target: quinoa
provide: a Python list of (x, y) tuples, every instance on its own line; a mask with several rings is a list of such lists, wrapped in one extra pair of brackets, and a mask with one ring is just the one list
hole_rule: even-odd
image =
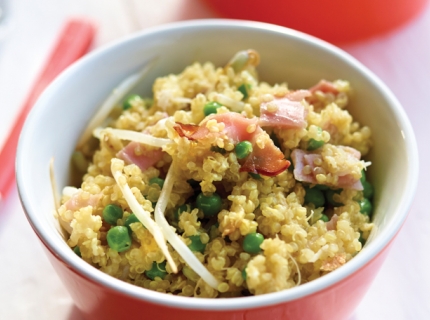
[[(77, 150), (80, 168), (86, 167), (79, 186), (64, 189), (58, 213), (61, 224), (68, 233), (67, 243), (72, 248), (79, 248), (81, 258), (99, 270), (124, 281), (154, 291), (192, 297), (233, 297), (262, 294), (288, 289), (316, 279), (339, 268), (359, 253), (373, 226), (370, 221), (371, 211), (363, 209), (364, 192), (362, 186), (371, 187), (363, 173), (369, 163), (362, 160), (372, 147), (371, 130), (354, 120), (347, 108), (353, 93), (350, 84), (345, 80), (326, 81), (303, 91), (305, 96), (296, 102), (291, 96), (296, 92), (285, 83), (271, 85), (258, 79), (255, 59), (243, 66), (234, 59), (223, 68), (207, 63), (194, 63), (181, 73), (158, 78), (153, 85), (153, 97), (133, 99), (124, 111), (119, 105), (112, 112), (113, 119), (98, 137)], [(166, 186), (169, 173), (173, 182), (165, 202), (164, 214), (171, 228), (217, 282), (213, 285), (208, 284), (169, 241), (166, 246), (172, 262), (166, 264), (166, 257), (152, 231), (140, 218), (131, 223), (134, 213), (118, 181), (129, 187), (132, 195), (150, 220), (156, 218), (154, 211)], [(266, 103), (268, 116), (275, 115), (282, 109), (281, 103), (294, 101), (296, 110), (303, 111), (304, 126), (262, 125), (258, 120), (263, 118), (261, 106)], [(235, 119), (240, 115), (247, 121), (243, 134), (252, 137), (253, 150), (246, 160), (238, 159), (235, 150), (237, 143), (231, 133), (232, 124), (221, 120), (231, 116)], [(248, 167), (247, 161), (257, 149), (275, 151), (283, 156), (275, 161), (286, 165), (279, 172), (269, 171), (273, 161)], [(168, 142), (160, 148), (122, 139), (113, 129), (136, 131)], [(130, 240), (125, 250), (117, 250), (109, 242), (109, 230), (120, 227), (127, 228)], [(204, 211), (199, 194), (210, 197), (217, 193), (220, 202), (208, 207), (220, 206), (214, 215)], [(107, 205), (119, 206), (122, 213), (115, 223), (109, 224), (104, 217)], [(257, 245), (256, 252), (245, 252), (244, 245), (249, 235), (262, 234), (262, 243)], [(215, 111), (206, 117), (207, 105), (215, 102)], [(151, 164), (144, 165), (136, 160), (148, 155)], [(311, 197), (312, 193), (322, 196), (323, 205)], [(117, 165), (118, 177), (113, 176), (113, 162)], [(200, 136), (194, 136), (185, 129), (194, 129)]]

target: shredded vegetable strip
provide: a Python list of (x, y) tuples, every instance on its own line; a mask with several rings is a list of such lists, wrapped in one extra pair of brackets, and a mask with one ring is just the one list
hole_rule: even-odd
[(192, 101), (192, 99), (183, 97), (179, 97), (171, 99), (174, 101), (172, 102), (181, 103), (191, 103)]
[(161, 147), (167, 144), (173, 142), (169, 139), (163, 138), (158, 138), (151, 135), (138, 132), (130, 130), (116, 129), (108, 128), (102, 129), (104, 128), (97, 128), (93, 131), (93, 135), (100, 140), (102, 134), (104, 131), (113, 133), (118, 139), (127, 140), (142, 143), (151, 146), (157, 147)]
[(298, 275), (298, 279), (296, 285), (297, 286), (299, 286), (301, 283), (301, 274), (298, 263), (297, 262), (292, 256), (290, 253), (289, 256), (296, 268)]
[(306, 221), (309, 221), (311, 218), (312, 220), (312, 218), (314, 215), (315, 211), (313, 210), (311, 210), (311, 215), (310, 213), (309, 217), (306, 218)]
[(162, 191), (156, 205), (154, 215), (155, 221), (162, 230), (166, 238), (172, 246), (191, 268), (209, 285), (213, 288), (217, 289), (219, 282), (206, 268), (197, 258), (194, 254), (174, 231), (165, 219), (164, 212), (167, 206), (168, 199), (170, 198), (174, 182), (173, 176), (174, 168), (174, 162), (172, 162), (166, 177)]
[(108, 116), (111, 111), (130, 91), (134, 87), (141, 81), (153, 65), (157, 58), (152, 58), (140, 71), (128, 77), (119, 84), (112, 92), (104, 102), (100, 108), (91, 120), (81, 136), (77, 144), (77, 149), (80, 149), (88, 140), (91, 136), (92, 132), (96, 127), (100, 126), (103, 122)]
[(54, 168), (54, 158), (51, 158), (49, 164), (49, 169), (50, 179), (53, 196), (55, 208), (56, 211), (58, 211), (60, 204), (60, 202), (57, 190), (57, 185), (55, 177)]
[(122, 192), (126, 201), (130, 207), (130, 208), (142, 224), (150, 231), (159, 247), (163, 253), (173, 272), (177, 274), (177, 267), (172, 258), (168, 250), (163, 233), (159, 226), (152, 219), (149, 212), (143, 209), (133, 194), (122, 172), (124, 166), (124, 162), (119, 159), (113, 158), (111, 161), (111, 169), (113, 176)]
[(217, 94), (215, 100), (216, 98), (216, 101), (223, 105), (227, 107), (231, 110), (235, 112), (239, 112), (243, 111), (244, 107), (245, 104), (243, 102), (239, 101), (237, 101), (225, 95), (221, 94)]

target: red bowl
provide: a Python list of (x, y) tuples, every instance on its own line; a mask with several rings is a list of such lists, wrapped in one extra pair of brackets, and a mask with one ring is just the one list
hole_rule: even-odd
[[(18, 187), (22, 204), (31, 225), (46, 249), (46, 253), (75, 302), (87, 319), (196, 319), (281, 319), (346, 319), (354, 310), (375, 276), (386, 255), (390, 244), (400, 229), (408, 213), (417, 184), (418, 170), (418, 153), (412, 128), (402, 107), (386, 86), (369, 70), (342, 50), (315, 38), (283, 27), (254, 22), (223, 20), (199, 20), (172, 24), (147, 30), (89, 55), (64, 72), (43, 94), (29, 115), (20, 138), (16, 166)], [(252, 47), (260, 53), (262, 63), (258, 67), (260, 78), (271, 83), (287, 81), (292, 89), (310, 87), (321, 79), (345, 79), (350, 81), (355, 91), (349, 110), (356, 119), (372, 128), (375, 147), (369, 156), (372, 163), (369, 175), (375, 187), (373, 230), (362, 251), (348, 263), (323, 277), (291, 289), (265, 295), (225, 299), (195, 299), (164, 294), (137, 287), (114, 278), (91, 266), (77, 256), (68, 246), (53, 214), (53, 199), (48, 167), (51, 158), (55, 158), (54, 169), (59, 188), (68, 185), (70, 159), (77, 141), (90, 118), (116, 85), (155, 56), (159, 57), (138, 88), (143, 95), (150, 94), (154, 78), (171, 73), (176, 73), (196, 61), (211, 61), (216, 65), (224, 65), (235, 52)]]
[(358, 1), (334, 0), (329, 1), (307, 0), (298, 1), (276, 0), (259, 1), (255, 0), (236, 0), (232, 1), (218, 0), (201, 0), (223, 17), (237, 19), (252, 20), (276, 24), (298, 30), (312, 35), (333, 43), (341, 43), (360, 40), (384, 33), (402, 25), (418, 14), (429, 0), (397, 0), (393, 1), (379, 0), (362, 0)]
[(293, 300), (246, 310), (224, 310), (220, 307), (212, 310), (175, 308), (165, 304), (159, 304), (148, 302), (110, 288), (82, 275), (69, 266), (51, 252), (47, 251), (49, 259), (65, 285), (68, 289), (77, 307), (86, 319), (122, 319), (126, 309), (127, 319), (167, 319), (172, 317), (176, 320), (185, 320), (201, 318), (207, 320), (236, 319), (259, 320), (266, 318), (292, 320), (300, 319), (325, 320), (346, 320), (357, 306), (368, 289), (379, 270), (388, 252), (390, 244), (372, 260), (352, 275), (342, 280), (330, 287), (309, 295)]

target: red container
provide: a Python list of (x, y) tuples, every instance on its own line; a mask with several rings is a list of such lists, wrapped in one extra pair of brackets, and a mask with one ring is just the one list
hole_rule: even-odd
[(236, 0), (232, 1), (218, 0), (202, 0), (223, 17), (238, 19), (252, 20), (271, 23), (295, 29), (334, 43), (340, 43), (360, 40), (389, 31), (403, 24), (419, 13), (427, 3), (427, 0), (357, 0), (353, 1), (341, 0), (331, 0), (327, 1), (309, 0), (294, 1), (288, 0), (268, 0), (264, 1), (252, 0)]
[[(350, 316), (370, 285), (385, 257), (391, 243), (403, 224), (412, 203), (418, 180), (418, 152), (412, 128), (401, 105), (386, 86), (364, 66), (346, 53), (328, 43), (287, 28), (255, 22), (224, 20), (199, 20), (182, 22), (149, 29), (86, 56), (55, 80), (40, 98), (27, 119), (20, 137), (16, 166), (18, 189), (28, 220), (44, 246), (49, 258), (79, 309), (87, 319), (186, 319), (225, 320), (248, 319), (343, 320)], [(54, 205), (52, 188), (48, 170), (50, 159), (55, 158), (54, 169), (57, 185), (61, 188), (69, 184), (70, 156), (88, 121), (116, 85), (151, 61), (156, 61), (140, 84), (143, 93), (150, 92), (155, 78), (171, 73), (178, 72), (195, 61), (211, 61), (218, 66), (224, 65), (234, 53), (245, 48), (255, 48), (262, 58), (259, 68), (260, 78), (271, 83), (287, 81), (292, 88), (308, 88), (321, 79), (345, 79), (354, 84), (355, 95), (349, 109), (354, 118), (372, 128), (374, 147), (368, 159), (373, 162), (369, 172), (375, 187), (373, 221), (375, 225), (362, 251), (345, 265), (322, 277), (288, 290), (256, 296), (224, 299), (197, 299), (154, 292), (114, 278), (93, 267), (77, 256), (66, 243), (58, 223), (53, 213)]]
[[(50, 252), (48, 256), (51, 262), (70, 293), (78, 308), (86, 319), (97, 320), (122, 319), (127, 309), (127, 319), (146, 319), (150, 320), (159, 319), (189, 320), (194, 319), (214, 320), (229, 319), (244, 319), (251, 320), (272, 319), (293, 320), (298, 319), (321, 320), (343, 320), (347, 319), (360, 302), (380, 268), (389, 250), (389, 245), (377, 256), (364, 267), (349, 277), (331, 287), (311, 295), (291, 301), (253, 309), (215, 310), (192, 310), (150, 303), (139, 299), (135, 299), (126, 294), (111, 289), (97, 283), (72, 269)], [(167, 317), (160, 318), (161, 313)]]

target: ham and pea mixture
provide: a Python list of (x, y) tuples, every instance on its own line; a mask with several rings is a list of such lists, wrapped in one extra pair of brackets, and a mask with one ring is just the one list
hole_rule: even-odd
[(132, 284), (156, 291), (194, 297), (232, 297), (262, 294), (287, 289), (320, 277), (344, 265), (360, 251), (372, 228), (371, 218), (373, 187), (366, 179), (365, 170), (371, 164), (363, 160), (372, 145), (370, 129), (355, 121), (346, 109), (352, 92), (349, 83), (342, 80), (330, 81), (322, 80), (310, 88), (292, 89), (285, 83), (273, 85), (259, 81), (256, 68), (259, 62), (259, 54), (252, 50), (238, 52), (224, 68), (216, 67), (210, 63), (190, 65), (180, 74), (158, 78), (153, 85), (153, 97), (127, 96), (112, 111), (106, 125), (93, 130), (93, 137), (76, 151), (73, 158), (83, 177), (79, 187), (65, 187), (58, 213), (60, 222), (69, 235), (68, 244), (82, 259), (105, 273)]

